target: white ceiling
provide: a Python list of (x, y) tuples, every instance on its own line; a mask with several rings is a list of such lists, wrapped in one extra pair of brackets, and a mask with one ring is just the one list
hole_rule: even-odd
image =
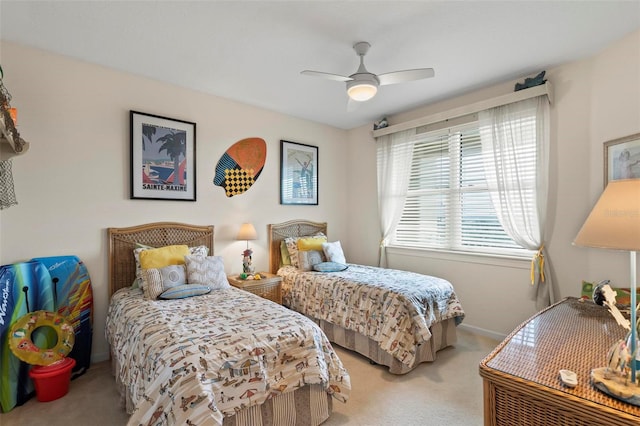
[[(286, 1), (22, 1), (0, 0), (0, 38), (9, 40), (245, 103), (345, 129), (353, 128), (389, 115), (498, 83), (534, 74), (541, 70), (595, 54), (616, 40), (640, 28), (640, 1)], [(434, 67), (436, 75), (432, 79), (381, 87), (377, 96), (348, 113), (345, 83), (299, 75), (305, 68), (350, 76), (357, 69), (358, 59), (351, 46), (363, 39), (373, 45), (364, 61), (369, 71), (377, 74), (411, 68)], [(11, 72), (11, 63), (2, 63), (6, 75)]]

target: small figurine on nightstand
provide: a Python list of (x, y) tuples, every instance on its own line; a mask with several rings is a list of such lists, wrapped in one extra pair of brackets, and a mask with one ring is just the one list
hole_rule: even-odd
[(243, 252), (243, 272), (249, 274), (253, 274), (254, 270), (254, 268), (252, 264), (252, 249), (248, 249)]

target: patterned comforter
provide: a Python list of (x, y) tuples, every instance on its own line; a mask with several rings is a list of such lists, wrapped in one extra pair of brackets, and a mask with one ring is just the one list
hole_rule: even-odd
[(128, 425), (186, 424), (209, 425), (222, 424), (224, 416), (231, 416), (246, 407), (262, 403), (269, 398), (292, 391), (307, 384), (322, 384), (327, 392), (340, 401), (347, 401), (350, 390), (350, 378), (326, 337), (316, 324), (299, 314), (247, 292), (235, 289), (213, 291), (207, 295), (177, 300), (146, 301), (138, 288), (118, 290), (112, 297), (107, 317), (106, 336), (120, 370), (115, 372), (120, 382), (127, 385), (134, 408)]
[(430, 325), (454, 317), (457, 324), (461, 323), (465, 314), (451, 284), (443, 279), (411, 272), (350, 264), (347, 270), (339, 272), (304, 272), (292, 266), (282, 267), (277, 273), (283, 277), (283, 304), (312, 318), (320, 319), (364, 335), (377, 342), (382, 349), (407, 366), (413, 365), (417, 346), (431, 339)]

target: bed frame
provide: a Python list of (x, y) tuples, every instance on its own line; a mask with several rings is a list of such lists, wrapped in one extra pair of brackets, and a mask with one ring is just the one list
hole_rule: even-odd
[[(455, 319), (450, 319), (434, 324), (430, 328), (432, 338), (418, 347), (415, 364), (411, 366), (401, 363), (390, 354), (380, 348), (377, 342), (364, 335), (317, 318), (311, 318), (322, 328), (330, 341), (342, 347), (359, 353), (377, 364), (388, 366), (391, 373), (396, 374), (406, 374), (423, 362), (430, 362), (436, 360), (436, 352), (455, 343), (457, 339)], [(280, 244), (285, 238), (312, 235), (318, 232), (322, 232), (327, 235), (327, 223), (304, 220), (292, 220), (286, 222), (268, 225), (269, 256), (270, 272), (276, 274), (281, 265), (281, 257)]]
[[(137, 243), (158, 247), (177, 244), (184, 244), (190, 246), (207, 245), (211, 256), (214, 252), (214, 225), (195, 225), (173, 222), (157, 222), (142, 225), (119, 228), (108, 228), (109, 252), (109, 297), (119, 289), (131, 286), (135, 278), (136, 269), (133, 251)], [(271, 398), (261, 405), (247, 408), (240, 411), (235, 415), (224, 419), (223, 426), (254, 426), (258, 418), (262, 420), (261, 424), (281, 424), (289, 422), (293, 419), (297, 424), (307, 424), (316, 425), (325, 421), (332, 412), (332, 397), (319, 385), (307, 385), (294, 391)], [(126, 384), (117, 383), (121, 395), (122, 403), (129, 414), (133, 411), (133, 405), (128, 397)], [(112, 355), (113, 371), (119, 371)]]

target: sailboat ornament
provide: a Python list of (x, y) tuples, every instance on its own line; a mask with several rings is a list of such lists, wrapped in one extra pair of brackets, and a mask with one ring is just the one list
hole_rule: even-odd
[[(609, 350), (607, 356), (607, 366), (591, 370), (591, 379), (594, 386), (601, 391), (617, 399), (624, 401), (633, 405), (640, 406), (640, 388), (637, 383), (633, 383), (629, 377), (632, 362), (636, 362), (636, 353), (631, 353), (630, 349), (630, 331), (625, 339), (617, 341)], [(602, 286), (598, 286), (594, 291), (594, 301), (596, 296), (595, 292), (600, 290), (603, 303), (608, 309), (613, 316), (617, 323), (627, 330), (631, 330), (631, 324), (618, 309), (616, 305), (616, 297), (617, 293), (607, 284)], [(639, 324), (635, 324), (636, 330)]]

